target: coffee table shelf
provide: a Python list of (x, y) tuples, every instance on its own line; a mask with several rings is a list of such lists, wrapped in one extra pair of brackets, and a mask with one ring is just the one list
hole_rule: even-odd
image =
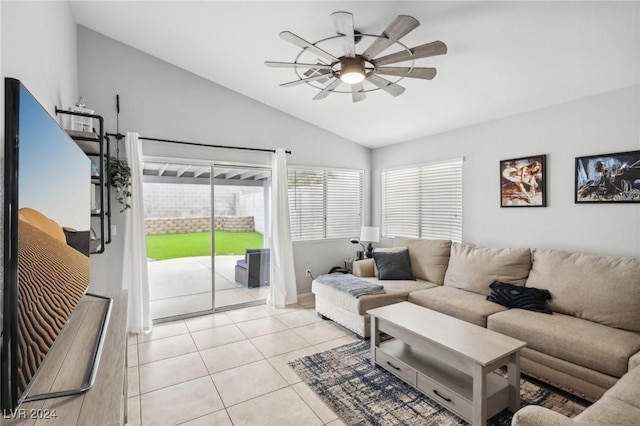
[[(448, 409), (463, 418), (468, 419), (472, 418), (473, 384), (473, 377), (458, 370), (420, 350), (416, 350), (411, 346), (399, 340), (395, 339), (381, 343), (376, 350), (376, 358), (377, 364), (399, 377)], [(488, 418), (497, 414), (509, 403), (509, 388), (507, 380), (493, 372), (487, 375), (487, 394)]]
[[(408, 302), (403, 302), (367, 311), (371, 316), (371, 360), (373, 365), (379, 365), (419, 390), (436, 402), (476, 426), (485, 426), (487, 419), (507, 408), (514, 412), (519, 408), (520, 396), (519, 383), (520, 379), (519, 360), (519, 350), (527, 344), (521, 341)], [(507, 365), (507, 379), (495, 373), (495, 369)], [(381, 331), (396, 338), (385, 342), (380, 341)]]

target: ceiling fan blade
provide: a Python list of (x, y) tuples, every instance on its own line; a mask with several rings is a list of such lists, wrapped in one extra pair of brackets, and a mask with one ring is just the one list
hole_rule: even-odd
[(377, 74), (389, 75), (393, 76), (417, 78), (431, 80), (436, 76), (436, 68), (413, 67), (415, 68), (403, 67), (380, 67), (373, 70)]
[(362, 83), (358, 83), (351, 86), (352, 90), (352, 100), (354, 103), (357, 102), (364, 100), (366, 97)]
[(401, 95), (405, 90), (405, 88), (389, 81), (374, 74), (368, 76), (366, 80), (383, 90), (395, 97)]
[(414, 18), (406, 15), (400, 15), (384, 30), (382, 38), (376, 38), (374, 42), (365, 50), (362, 55), (365, 59), (370, 61), (383, 51), (392, 45), (421, 24)]
[(279, 86), (284, 87), (290, 87), (302, 84), (307, 82), (319, 80), (324, 79), (328, 79), (332, 77), (331, 73), (326, 72), (326, 73), (302, 79), (295, 80), (290, 82), (284, 83)]
[(354, 25), (353, 14), (346, 12), (336, 12), (331, 15), (333, 19), (336, 32), (345, 36), (341, 38), (346, 58), (355, 58), (355, 42)]
[(284, 31), (280, 33), (280, 37), (285, 40), (290, 42), (298, 47), (305, 48), (314, 53), (320, 56), (333, 62), (337, 62), (339, 59), (329, 53), (307, 41), (288, 31)]
[(412, 48), (409, 52), (405, 50), (376, 59), (372, 61), (375, 66), (387, 65), (405, 61), (446, 54), (447, 52), (447, 47), (442, 41), (436, 41), (429, 43)]
[(278, 68), (308, 68), (327, 69), (331, 69), (332, 67), (331, 65), (321, 64), (311, 64), (299, 63), (279, 62), (265, 61), (265, 65), (269, 67)]
[(335, 79), (332, 83), (327, 86), (319, 93), (312, 99), (315, 100), (320, 100), (326, 98), (333, 90), (334, 89), (341, 84), (341, 80), (337, 79)]

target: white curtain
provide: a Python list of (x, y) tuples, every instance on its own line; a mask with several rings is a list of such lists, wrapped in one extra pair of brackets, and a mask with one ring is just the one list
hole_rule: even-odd
[(138, 133), (127, 132), (125, 140), (125, 150), (131, 171), (131, 194), (130, 203), (131, 207), (125, 210), (125, 230), (124, 241), (122, 287), (129, 291), (128, 321), (128, 331), (135, 333), (147, 333), (151, 331), (152, 323), (150, 312), (150, 303), (145, 236), (144, 212), (142, 180), (142, 153), (141, 144)]
[(271, 241), (270, 248), (271, 252), (270, 277), (270, 291), (266, 304), (277, 307), (283, 307), (289, 304), (297, 303), (297, 293), (290, 228), (288, 197), (288, 186), (286, 154), (284, 148), (277, 148), (272, 160), (271, 219)]

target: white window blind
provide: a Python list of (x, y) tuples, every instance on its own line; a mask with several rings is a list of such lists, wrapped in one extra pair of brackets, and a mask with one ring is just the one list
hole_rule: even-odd
[(399, 169), (382, 170), (382, 236), (387, 237), (403, 236), (438, 239), (449, 239), (460, 242), (462, 237), (462, 158), (448, 161)]
[(357, 170), (321, 170), (290, 168), (288, 172), (289, 204), (292, 240), (307, 240), (333, 238), (347, 238), (359, 235), (362, 222), (363, 198), (363, 171)]

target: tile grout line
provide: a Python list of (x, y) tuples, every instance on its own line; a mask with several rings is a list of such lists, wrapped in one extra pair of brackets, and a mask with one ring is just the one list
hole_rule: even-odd
[[(223, 325), (218, 327), (214, 326), (200, 330), (192, 331), (187, 324), (185, 320), (181, 320), (187, 331), (173, 336), (168, 336), (157, 339), (150, 340), (142, 343), (147, 343), (180, 336), (188, 333), (191, 341), (195, 347), (195, 351), (203, 364), (218, 396), (223, 405), (226, 414), (232, 425), (233, 423), (228, 408), (280, 391), (284, 389), (289, 388), (302, 400), (305, 405), (323, 426), (341, 419), (337, 416), (326, 424), (301, 395), (296, 390), (293, 386), (304, 382), (298, 382), (291, 384), (273, 364), (269, 359), (279, 357), (299, 350), (312, 348), (316, 351), (322, 351), (317, 345), (340, 339), (347, 336), (342, 336), (314, 344), (306, 339), (294, 330), (314, 324), (316, 321), (292, 326), (279, 320), (287, 329), (250, 337), (236, 324), (258, 320), (262, 318), (272, 318), (277, 319), (278, 316), (290, 313), (311, 311), (315, 310), (315, 306), (306, 306), (299, 303), (297, 305), (302, 309), (296, 309), (290, 312), (276, 313), (265, 309), (267, 316), (244, 320), (240, 321), (234, 320), (229, 316), (227, 316), (231, 323), (226, 325), (235, 325), (240, 331), (244, 339), (223, 344), (200, 349), (197, 345), (193, 336), (194, 332), (209, 330), (225, 326)], [(284, 381), (285, 385), (280, 388), (229, 406), (227, 407), (222, 400), (220, 393), (206, 364), (201, 352), (205, 350), (237, 343), (247, 340), (260, 355), (264, 361), (267, 361), (270, 367), (274, 369), (279, 377)], [(304, 341), (308, 346), (291, 350), (268, 358), (265, 355), (255, 344), (252, 339), (282, 332), (289, 330), (293, 331), (295, 335)], [(143, 395), (192, 380), (204, 378), (203, 376), (167, 386), (147, 392), (142, 393), (140, 387), (140, 366), (191, 354), (192, 352), (173, 356), (141, 364), (140, 361), (140, 350), (139, 343), (136, 338), (136, 350), (138, 358), (138, 363), (136, 366), (136, 371), (138, 375), (138, 400)], [(217, 372), (218, 373), (250, 364), (252, 362), (236, 366)], [(212, 414), (222, 410), (218, 410), (186, 421), (187, 422)], [(139, 420), (142, 426), (142, 409), (140, 400)], [(287, 365), (290, 370), (291, 366)]]
[(142, 404), (140, 388), (140, 358), (138, 336), (136, 336), (136, 353), (137, 359), (136, 372), (138, 379), (138, 396), (137, 394), (138, 400), (138, 417), (139, 425), (142, 426)]
[[(324, 422), (311, 406), (308, 404), (306, 399), (295, 389), (294, 385), (290, 385), (291, 389), (296, 393), (309, 409), (313, 412), (323, 425), (325, 425), (330, 422), (327, 422)], [(336, 415), (336, 419), (338, 419), (339, 418), (337, 415), (324, 401), (320, 400), (323, 404), (324, 404)], [(300, 382), (296, 384), (302, 383), (304, 384), (303, 380)], [(334, 419), (330, 421), (334, 421), (335, 419)]]
[[(170, 357), (148, 363), (142, 364), (137, 366), (137, 374), (140, 381), (140, 374), (139, 367), (142, 365), (146, 365), (197, 353), (204, 365), (207, 373), (201, 376), (195, 377), (178, 382), (145, 392), (141, 392), (140, 388), (138, 394), (133, 396), (132, 397), (145, 395), (151, 393), (194, 380), (231, 370), (240, 367), (249, 365), (257, 362), (266, 361), (275, 369), (270, 359), (279, 357), (298, 351), (311, 348), (317, 351), (316, 353), (324, 351), (316, 345), (318, 345), (341, 339), (348, 336), (343, 336), (314, 344), (309, 343), (309, 345), (304, 347), (295, 349), (268, 357), (268, 358), (260, 351), (250, 339), (246, 339), (221, 345), (202, 349), (205, 350), (219, 348), (244, 341), (248, 342), (255, 348), (262, 358), (261, 360), (248, 362), (211, 373), (206, 366), (200, 350)], [(285, 380), (288, 383), (285, 377), (277, 370), (276, 371), (279, 376)], [(288, 386), (293, 386), (292, 384), (288, 384)]]

